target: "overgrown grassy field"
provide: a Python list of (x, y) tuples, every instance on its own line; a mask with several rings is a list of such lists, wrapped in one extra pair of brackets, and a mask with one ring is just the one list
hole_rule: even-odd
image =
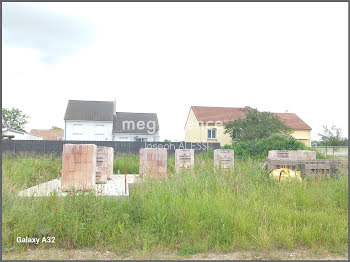
[[(64, 197), (18, 198), (16, 191), (57, 177), (61, 166), (61, 160), (53, 157), (38, 157), (24, 155), (14, 158), (3, 154), (2, 179), (2, 232), (3, 248), (26, 249), (33, 245), (16, 243), (16, 237), (41, 237), (40, 230), (49, 229), (48, 236), (55, 237), (55, 244), (41, 243), (42, 247), (79, 248), (93, 248), (103, 250), (115, 250), (123, 254), (136, 250), (148, 252), (155, 250), (172, 250), (183, 256), (198, 252), (244, 250), (309, 248), (315, 250), (347, 254), (348, 238), (348, 179), (346, 175), (330, 179), (304, 179), (302, 183), (292, 182), (280, 184), (269, 179), (260, 167), (260, 161), (235, 159), (235, 168), (233, 172), (218, 172), (213, 169), (213, 156), (210, 152), (196, 156), (194, 170), (190, 172), (174, 173), (174, 156), (168, 156), (168, 179), (161, 181), (147, 181), (136, 186), (129, 198), (95, 197), (92, 193), (74, 194)], [(119, 170), (123, 175), (126, 161), (128, 173), (138, 173), (138, 157), (134, 156), (116, 157), (114, 164), (114, 174)]]

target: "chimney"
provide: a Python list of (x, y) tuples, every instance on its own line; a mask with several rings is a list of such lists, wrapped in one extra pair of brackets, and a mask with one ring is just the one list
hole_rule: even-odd
[(116, 115), (116, 97), (114, 97), (113, 106), (113, 111), (114, 109), (113, 114), (114, 115)]

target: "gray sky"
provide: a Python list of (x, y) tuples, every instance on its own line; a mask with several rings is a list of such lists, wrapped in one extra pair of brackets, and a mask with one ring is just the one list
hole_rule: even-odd
[(32, 117), (26, 127), (28, 131), (33, 128), (49, 128), (54, 125), (64, 127), (63, 117), (69, 99), (93, 100), (117, 100), (117, 111), (136, 112), (154, 112), (158, 114), (161, 139), (184, 139), (184, 125), (191, 105), (241, 107), (250, 106), (261, 110), (275, 112), (294, 112), (313, 128), (312, 138), (316, 139), (323, 125), (340, 127), (347, 138), (348, 131), (348, 46), (347, 3), (82, 3), (8, 3), (3, 3), (2, 96), (3, 107), (17, 107)]

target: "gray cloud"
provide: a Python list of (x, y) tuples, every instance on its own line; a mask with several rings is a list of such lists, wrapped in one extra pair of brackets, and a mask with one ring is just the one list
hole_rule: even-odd
[(90, 24), (78, 18), (70, 16), (41, 7), (34, 3), (3, 3), (2, 14), (3, 12), (3, 39), (5, 46), (28, 48), (32, 48), (40, 51), (42, 62), (52, 64), (58, 62), (61, 57), (72, 55), (81, 49), (89, 46), (94, 39), (95, 33), (95, 28)]

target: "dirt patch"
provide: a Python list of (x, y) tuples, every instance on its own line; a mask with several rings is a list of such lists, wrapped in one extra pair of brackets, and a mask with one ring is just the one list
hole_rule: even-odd
[(2, 259), (5, 260), (135, 260), (156, 259), (169, 260), (173, 259), (180, 260), (184, 259), (197, 260), (262, 260), (260, 259), (269, 260), (348, 260), (347, 256), (340, 255), (327, 252), (317, 253), (311, 250), (304, 249), (288, 250), (255, 251), (237, 251), (225, 253), (200, 253), (183, 257), (185, 256), (180, 256), (175, 253), (170, 253), (158, 251), (157, 252), (145, 253), (141, 251), (125, 256), (109, 251), (98, 251), (91, 249), (76, 249), (72, 250), (56, 249), (28, 249), (25, 251), (14, 251), (2, 254)]

